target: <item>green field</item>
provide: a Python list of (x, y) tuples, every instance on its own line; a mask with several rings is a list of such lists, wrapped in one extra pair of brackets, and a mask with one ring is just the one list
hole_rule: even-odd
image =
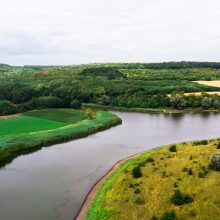
[[(177, 152), (170, 152), (168, 146), (149, 151), (126, 161), (106, 180), (97, 193), (95, 199), (92, 203), (85, 219), (88, 220), (96, 220), (100, 219), (105, 220), (109, 219), (114, 220), (120, 219), (141, 220), (167, 220), (178, 219), (182, 220), (195, 219), (205, 220), (207, 219), (218, 220), (220, 213), (220, 172), (209, 168), (210, 159), (214, 153), (219, 152), (219, 140), (211, 140), (208, 142), (194, 142), (184, 143), (176, 145)], [(175, 204), (171, 198), (173, 197), (175, 190), (179, 190), (184, 195), (177, 199), (187, 198), (185, 204)], [(141, 171), (141, 176), (135, 178), (133, 174), (133, 169), (138, 166)]]
[(72, 123), (76, 123), (78, 121), (85, 119), (85, 113), (81, 111), (69, 109), (46, 109), (42, 110), (38, 110), (32, 111), (26, 113), (20, 114), (15, 117), (13, 117), (5, 119), (0, 119), (0, 135), (4, 135), (15, 134), (33, 132), (48, 130), (53, 129), (60, 127), (62, 127)]
[(121, 123), (121, 120), (115, 115), (109, 112), (105, 112), (99, 111), (95, 112), (95, 117), (92, 119), (88, 118), (86, 111), (75, 110), (71, 109), (46, 109), (42, 110), (37, 110), (16, 115), (16, 116), (0, 119), (0, 166), (2, 166), (9, 162), (18, 155), (25, 154), (40, 149), (41, 147), (64, 142), (78, 138), (84, 137), (88, 135), (108, 128)]

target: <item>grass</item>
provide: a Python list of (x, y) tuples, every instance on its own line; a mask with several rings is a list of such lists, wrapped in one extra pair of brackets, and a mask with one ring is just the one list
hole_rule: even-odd
[(75, 123), (86, 118), (85, 114), (83, 111), (71, 109), (44, 109), (40, 110), (36, 110), (24, 113), (23, 114), (24, 116), (28, 116), (35, 117), (43, 119), (56, 121), (70, 124), (71, 123)]
[[(23, 117), (29, 117), (29, 123), (24, 129), (21, 125), (19, 131), (19, 124), (17, 124), (17, 117), (11, 119), (16, 119), (13, 124), (16, 125), (17, 130), (11, 131), (6, 135), (1, 135), (0, 140), (0, 166), (4, 166), (6, 164), (10, 162), (19, 155), (26, 154), (37, 150), (42, 148), (42, 147), (64, 142), (78, 138), (84, 137), (102, 130), (106, 129), (110, 127), (121, 123), (121, 120), (115, 115), (109, 112), (97, 111), (94, 119), (90, 119), (86, 118), (84, 120), (80, 120), (74, 123), (67, 123), (53, 121), (58, 125), (64, 124), (66, 126), (60, 126), (52, 129), (46, 130), (40, 130), (42, 125), (38, 120), (41, 120), (42, 122), (49, 121), (50, 126), (52, 121), (40, 118), (32, 117), (34, 112), (30, 112), (31, 116), (20, 116)], [(37, 111), (38, 117), (42, 114), (49, 113), (45, 117), (49, 118), (54, 117), (54, 114), (51, 114), (52, 109), (41, 112)], [(63, 115), (59, 115), (59, 121), (62, 116), (64, 118), (61, 120), (71, 120), (68, 114), (66, 119), (65, 119), (65, 109), (61, 110)], [(76, 111), (78, 115), (78, 119), (84, 118), (83, 111), (80, 113)], [(33, 118), (35, 118), (37, 123), (33, 126)], [(30, 132), (35, 128), (36, 128), (35, 132)], [(72, 110), (73, 116), (74, 119), (74, 110)], [(24, 119), (21, 120), (24, 126)], [(21, 131), (25, 131), (26, 128), (26, 133), (22, 133)], [(1, 119), (6, 121), (10, 119), (8, 119)], [(76, 121), (77, 117), (73, 120)], [(71, 112), (68, 109), (67, 112)], [(30, 113), (25, 113), (26, 115)]]
[(23, 133), (42, 131), (47, 130), (54, 129), (56, 128), (65, 126), (72, 123), (75, 123), (86, 118), (86, 114), (82, 111), (70, 109), (44, 109), (42, 110), (38, 110), (32, 111), (17, 115), (16, 117), (13, 117), (5, 119), (4, 118), (0, 119), (0, 135), (5, 135)]
[[(220, 211), (220, 172), (208, 169), (211, 156), (220, 150), (217, 149), (218, 140), (210, 140), (207, 145), (194, 145), (194, 142), (176, 144), (177, 152), (170, 152), (168, 146), (149, 151), (126, 161), (106, 180), (97, 193), (95, 200), (92, 203), (86, 216), (85, 220), (109, 219), (113, 220), (120, 219), (151, 219), (152, 217), (160, 219), (167, 213), (174, 212), (177, 218), (182, 220), (195, 219), (210, 219), (215, 220), (219, 219)], [(175, 205), (172, 201), (175, 192), (179, 192), (178, 196), (185, 199), (183, 204), (179, 205)], [(132, 177), (132, 171), (136, 166), (140, 166), (142, 175), (139, 179)], [(153, 158), (152, 162), (149, 162), (148, 158)]]

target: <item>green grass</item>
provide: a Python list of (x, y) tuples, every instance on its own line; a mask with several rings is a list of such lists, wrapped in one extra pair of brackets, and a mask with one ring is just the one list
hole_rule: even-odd
[(15, 117), (4, 119), (0, 119), (0, 135), (4, 135), (15, 134), (33, 132), (48, 130), (57, 128), (65, 126), (69, 124), (75, 123), (82, 120), (86, 118), (85, 112), (77, 110), (69, 109), (45, 109), (41, 110), (37, 110), (28, 112), (21, 114), (20, 114)]
[(65, 123), (55, 121), (47, 120), (33, 117), (18, 115), (20, 116), (18, 116), (14, 118), (4, 119), (0, 119), (0, 135), (6, 135), (20, 133), (25, 133), (39, 131), (52, 129), (64, 126), (67, 124)]
[[(195, 146), (193, 142), (177, 144), (177, 152), (169, 152), (169, 146), (158, 148), (142, 154), (126, 161), (106, 180), (97, 193), (95, 199), (92, 203), (86, 216), (85, 220), (96, 220), (100, 219), (104, 220), (131, 219), (150, 219), (155, 215), (159, 220), (165, 213), (174, 211), (179, 219), (185, 220), (192, 219), (210, 219), (215, 220), (219, 219), (220, 211), (220, 172), (208, 169), (211, 156), (220, 150), (217, 149), (218, 140), (210, 140), (207, 145), (199, 145)], [(179, 190), (185, 195), (192, 197), (193, 201), (180, 205), (173, 204), (171, 200), (175, 190)], [(141, 166), (142, 178), (132, 178), (132, 169), (137, 166)], [(188, 170), (193, 170), (190, 176)], [(147, 159), (153, 158), (152, 162)]]
[[(16, 132), (11, 130), (11, 134), (1, 135), (0, 140), (0, 166), (4, 166), (6, 164), (10, 162), (19, 155), (26, 154), (37, 150), (45, 146), (49, 146), (55, 144), (64, 142), (78, 138), (84, 137), (97, 132), (111, 127), (120, 124), (121, 120), (115, 115), (109, 112), (98, 111), (95, 116), (97, 116), (92, 120), (87, 118), (70, 124), (70, 123), (65, 126), (55, 127), (57, 128), (42, 131), (30, 132), (30, 126), (33, 130), (33, 118), (41, 120), (48, 120), (33, 117), (30, 117), (30, 125), (29, 129), (26, 133)], [(81, 115), (85, 113), (83, 112), (81, 114), (77, 111), (79, 118), (85, 118)], [(65, 120), (71, 120), (68, 116)], [(35, 125), (39, 125), (38, 128), (42, 128), (40, 124)], [(1, 119), (6, 121), (10, 119), (8, 119)], [(63, 114), (64, 119), (66, 114)], [(29, 117), (27, 116), (20, 116), (23, 117)], [(12, 120), (17, 118), (11, 118)], [(61, 122), (55, 122), (58, 123), (63, 123)], [(20, 127), (20, 132), (22, 129)], [(30, 113), (33, 115), (33, 112)], [(19, 125), (16, 126), (19, 128)]]
[(43, 109), (41, 110), (36, 110), (24, 113), (22, 114), (25, 116), (37, 117), (38, 118), (50, 120), (66, 123), (75, 123), (86, 118), (85, 114), (83, 111), (71, 109)]

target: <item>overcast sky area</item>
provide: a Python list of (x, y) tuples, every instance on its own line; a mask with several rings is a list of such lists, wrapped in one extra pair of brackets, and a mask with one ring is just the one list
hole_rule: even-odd
[(0, 15), (0, 63), (7, 63), (13, 65), (35, 64), (46, 65), (75, 64), (86, 63), (109, 62), (150, 62), (192, 60), (193, 61), (220, 61), (220, 0), (1, 0)]

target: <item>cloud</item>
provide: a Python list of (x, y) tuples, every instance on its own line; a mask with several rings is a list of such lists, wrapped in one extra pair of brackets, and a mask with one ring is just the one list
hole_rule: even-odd
[(220, 61), (220, 16), (219, 12), (220, 8), (220, 2), (217, 0), (165, 0), (139, 0), (135, 1), (131, 0), (92, 0), (40, 0), (36, 1), (24, 0), (2, 0), (0, 11), (0, 63), (6, 63), (19, 65), (26, 64), (68, 64), (98, 62), (144, 62), (178, 60), (195, 60)]

